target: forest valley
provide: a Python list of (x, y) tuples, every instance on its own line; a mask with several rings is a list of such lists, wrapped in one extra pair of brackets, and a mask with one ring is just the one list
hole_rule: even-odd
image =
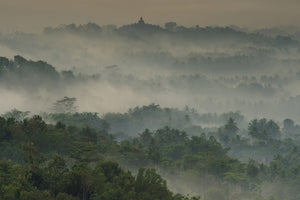
[[(194, 110), (188, 108), (181, 110), (170, 108), (162, 108), (158, 105), (152, 104), (144, 107), (136, 107), (125, 113), (108, 113), (101, 117), (94, 113), (67, 112), (63, 113), (42, 113), (48, 124), (38, 115), (29, 116), (30, 112), (23, 112), (15, 109), (4, 114), (0, 119), (0, 155), (2, 159), (0, 165), (0, 190), (1, 199), (92, 199), (136, 199), (141, 200), (164, 199), (194, 199), (220, 200), (225, 199), (254, 199), (258, 200), (281, 199), (299, 199), (300, 167), (299, 127), (290, 119), (284, 120), (282, 128), (272, 120), (262, 119), (254, 119), (250, 121), (246, 129), (238, 128), (237, 122), (242, 125), (244, 120), (243, 116), (239, 113), (228, 113), (221, 116), (215, 115), (200, 115)], [(224, 125), (205, 129), (192, 124), (191, 120), (225, 120)], [(60, 106), (65, 101), (74, 101), (74, 99), (66, 97), (62, 100), (58, 100), (54, 106)], [(162, 126), (161, 128), (139, 131), (143, 126), (150, 127)], [(170, 127), (173, 123), (182, 126), (174, 128)]]
[(300, 200), (300, 91), (299, 87), (300, 81), (300, 29), (266, 29), (251, 31), (234, 26), (228, 27), (185, 27), (169, 21), (164, 27), (141, 21), (119, 27), (112, 25), (101, 26), (91, 23), (80, 25), (71, 24), (45, 28), (42, 33), (0, 32), (0, 79), (0, 199), (9, 200), (217, 200)]

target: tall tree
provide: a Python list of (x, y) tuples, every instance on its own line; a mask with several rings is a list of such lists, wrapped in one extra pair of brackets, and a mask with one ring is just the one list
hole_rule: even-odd
[(54, 104), (54, 111), (58, 113), (72, 113), (76, 112), (77, 108), (75, 104), (77, 100), (77, 99), (73, 97), (73, 98), (65, 96), (63, 99), (57, 100)]

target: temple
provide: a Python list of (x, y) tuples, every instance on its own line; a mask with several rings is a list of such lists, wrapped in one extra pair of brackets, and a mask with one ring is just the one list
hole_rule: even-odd
[(140, 19), (138, 23), (139, 24), (145, 24), (145, 23), (142, 17), (140, 17)]

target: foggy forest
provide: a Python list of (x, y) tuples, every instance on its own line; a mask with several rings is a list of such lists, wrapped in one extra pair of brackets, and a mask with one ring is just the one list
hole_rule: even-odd
[(186, 26), (172, 21), (159, 25), (149, 22), (141, 16), (136, 21), (123, 25), (101, 25), (90, 22), (83, 24), (72, 23), (46, 27), (40, 32), (0, 30), (0, 199), (49, 200), (263, 200), (300, 200), (300, 27), (293, 26), (285, 27), (246, 28), (234, 25), (226, 26)]

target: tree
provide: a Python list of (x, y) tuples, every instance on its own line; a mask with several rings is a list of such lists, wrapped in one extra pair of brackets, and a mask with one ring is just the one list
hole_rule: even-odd
[[(59, 155), (55, 155), (53, 159), (48, 163), (48, 165), (45, 170), (45, 175), (44, 177), (46, 185), (47, 183), (47, 188), (49, 188), (55, 196), (59, 194), (61, 191), (62, 193), (64, 188), (65, 182), (64, 178), (63, 180), (64, 175), (68, 172), (68, 170), (65, 159), (61, 156)], [(63, 196), (63, 194), (60, 195)]]
[(5, 113), (4, 115), (3, 113), (3, 117), (7, 119), (8, 118), (13, 118), (17, 121), (21, 121), (25, 119), (30, 113), (29, 111), (23, 111), (25, 112), (15, 109), (14, 109), (10, 111)]
[(250, 159), (246, 167), (246, 171), (247, 175), (251, 178), (256, 177), (258, 175), (259, 171), (258, 163), (255, 160), (251, 159)]
[(25, 164), (26, 166), (27, 178), (32, 185), (38, 188), (40, 188), (42, 185), (44, 180), (43, 175), (43, 169), (41, 166), (45, 161), (45, 159), (43, 155), (37, 150), (33, 143), (29, 143), (31, 144), (25, 144), (23, 145), (24, 157)]
[(22, 129), (23, 129), (25, 134), (30, 142), (34, 142), (35, 143), (39, 141), (43, 138), (39, 137), (44, 134), (46, 134), (45, 133), (47, 129), (47, 125), (40, 116), (36, 115), (33, 116), (33, 117), (29, 119), (25, 119), (23, 122)]
[(266, 119), (262, 119), (258, 120), (259, 119), (253, 119), (249, 124), (248, 129), (248, 133), (251, 137), (262, 140), (273, 139), (279, 139), (280, 137), (280, 127), (272, 120), (267, 121)]
[(97, 160), (97, 153), (94, 145), (92, 144), (94, 143), (89, 142), (75, 141), (77, 142), (73, 142), (71, 146), (68, 150), (68, 154), (70, 158), (74, 159), (76, 163), (85, 163), (86, 165)]
[(151, 133), (149, 129), (145, 129), (145, 131), (143, 133), (139, 134), (139, 138), (140, 142), (144, 145), (142, 146), (148, 146), (150, 145), (152, 140), (153, 140), (153, 136), (152, 138), (153, 133), (152, 132)]
[(220, 129), (219, 130), (218, 134), (221, 141), (226, 145), (228, 145), (228, 144), (233, 138), (237, 136), (237, 133), (239, 129), (236, 124), (235, 120), (234, 119), (230, 117), (224, 127)]
[(298, 126), (295, 126), (295, 124), (293, 120), (289, 119), (285, 119), (283, 122), (283, 127), (282, 131), (287, 135), (285, 136), (294, 136), (294, 133), (297, 133), (297, 130)]
[(54, 104), (54, 108), (55, 112), (60, 113), (72, 113), (76, 112), (77, 108), (75, 105), (75, 104), (77, 100), (77, 99), (73, 97), (73, 98), (65, 96), (63, 99), (57, 100)]
[(165, 24), (165, 28), (170, 31), (174, 31), (175, 27), (176, 29), (177, 23), (175, 22), (168, 22), (166, 23)]
[(161, 199), (165, 200), (172, 199), (172, 193), (168, 190), (166, 185), (166, 181), (162, 179), (160, 175), (156, 174), (155, 170), (154, 169), (150, 169), (140, 168), (136, 177), (136, 180), (135, 191), (137, 194), (137, 199), (149, 200), (156, 199)]
[(93, 172), (92, 168), (84, 163), (76, 163), (72, 168), (72, 170), (68, 173), (65, 175), (66, 185), (65, 183), (67, 193), (71, 194), (74, 196), (79, 196), (81, 200), (85, 200), (90, 199), (90, 196), (93, 192), (93, 187), (94, 189), (93, 182)]

